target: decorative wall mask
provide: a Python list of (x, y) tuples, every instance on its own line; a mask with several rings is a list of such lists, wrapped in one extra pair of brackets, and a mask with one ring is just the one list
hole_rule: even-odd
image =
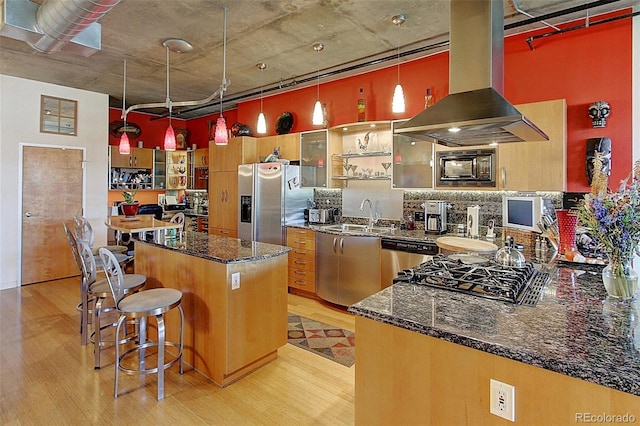
[(606, 127), (606, 121), (609, 116), (611, 111), (608, 102), (604, 101), (596, 101), (589, 106), (588, 114), (592, 120), (592, 128), (602, 128)]
[(131, 122), (127, 122), (125, 127), (125, 122), (121, 120), (117, 120), (110, 123), (109, 128), (110, 133), (113, 137), (120, 138), (125, 131), (129, 138), (134, 139), (139, 138), (142, 132), (140, 127), (135, 123)]

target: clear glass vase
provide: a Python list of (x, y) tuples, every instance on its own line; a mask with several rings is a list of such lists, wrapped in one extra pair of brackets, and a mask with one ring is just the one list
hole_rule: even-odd
[(631, 264), (631, 260), (614, 260), (610, 259), (608, 264), (602, 271), (602, 277), (605, 288), (609, 296), (625, 299), (629, 299), (633, 297), (638, 288), (638, 275), (632, 267)]

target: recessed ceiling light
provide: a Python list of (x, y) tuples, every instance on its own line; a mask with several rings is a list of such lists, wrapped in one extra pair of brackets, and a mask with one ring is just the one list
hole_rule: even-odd
[(452, 127), (448, 129), (449, 132), (456, 133), (460, 131), (461, 129), (458, 127)]

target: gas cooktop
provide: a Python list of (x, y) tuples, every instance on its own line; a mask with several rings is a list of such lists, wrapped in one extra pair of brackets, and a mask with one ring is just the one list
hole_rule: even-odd
[(541, 292), (549, 279), (549, 273), (538, 271), (531, 262), (526, 262), (524, 267), (519, 268), (504, 266), (488, 260), (483, 263), (467, 263), (461, 260), (454, 260), (438, 254), (432, 260), (400, 272), (394, 283), (401, 282), (430, 286), (512, 303), (533, 306), (537, 303)]

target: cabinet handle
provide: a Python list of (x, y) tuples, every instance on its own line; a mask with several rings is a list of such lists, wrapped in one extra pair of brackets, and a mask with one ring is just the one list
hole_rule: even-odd
[(340, 253), (343, 254), (344, 254), (344, 240), (342, 237), (340, 240)]
[(299, 270), (294, 270), (294, 273), (298, 275), (306, 275), (307, 273), (305, 271)]
[(333, 252), (336, 253), (336, 247), (337, 241), (337, 237), (334, 237), (333, 240)]
[(306, 286), (306, 282), (301, 280), (294, 280), (294, 283), (301, 286)]
[(307, 241), (305, 240), (295, 240), (296, 243), (299, 244), (303, 245), (306, 244)]
[(303, 255), (305, 255), (309, 252), (305, 251), (301, 251), (295, 250), (293, 252), (296, 254)]
[(137, 166), (137, 157), (134, 157), (134, 165)]
[(132, 157), (133, 156), (130, 156), (129, 159), (129, 166), (132, 166), (132, 160), (133, 162)]
[(224, 202), (224, 190), (221, 190), (221, 199), (220, 197), (221, 202)]
[(506, 188), (506, 167), (502, 167), (501, 170), (501, 176), (502, 184), (502, 188)]
[(306, 265), (308, 263), (305, 261), (296, 260), (295, 259), (294, 264), (302, 265)]

